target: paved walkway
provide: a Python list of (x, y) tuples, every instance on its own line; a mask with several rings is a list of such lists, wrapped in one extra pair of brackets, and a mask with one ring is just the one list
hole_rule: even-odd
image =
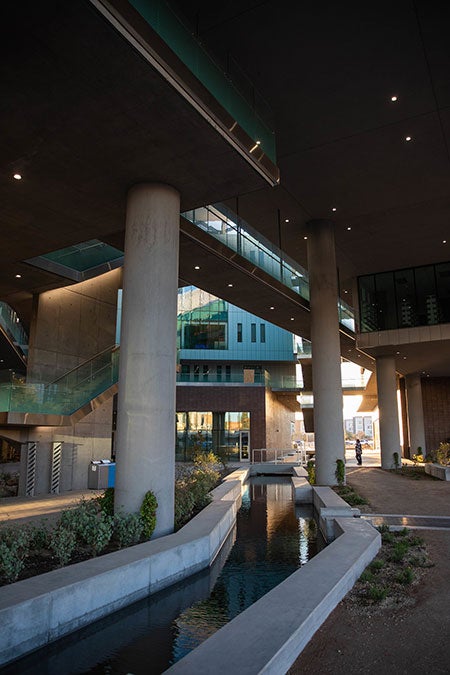
[[(450, 654), (448, 644), (450, 632), (450, 530), (427, 529), (421, 530), (420, 535), (425, 541), (434, 566), (426, 570), (424, 581), (411, 588), (411, 606), (397, 608), (393, 605), (387, 609), (361, 614), (351, 610), (345, 600), (340, 603), (313, 637), (289, 671), (290, 675), (313, 673), (336, 675), (377, 675), (381, 672), (391, 675), (448, 675), (450, 671)], [(450, 483), (431, 479), (414, 480), (376, 468), (368, 468), (364, 463), (362, 467), (348, 468), (347, 476), (349, 484), (370, 501), (371, 511), (378, 514), (400, 514), (418, 522), (426, 518), (441, 519), (450, 517)]]
[(82, 499), (86, 499), (94, 497), (102, 493), (104, 491), (88, 490), (81, 491), (72, 491), (56, 495), (44, 495), (33, 497), (20, 497), (2, 498), (0, 501), (0, 525), (4, 525), (9, 523), (20, 524), (26, 522), (36, 522), (40, 520), (45, 520), (49, 523), (57, 519), (61, 511), (77, 503)]

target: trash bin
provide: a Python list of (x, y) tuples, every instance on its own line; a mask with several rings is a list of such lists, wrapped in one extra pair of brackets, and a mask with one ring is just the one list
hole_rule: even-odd
[(88, 489), (105, 489), (109, 487), (114, 487), (115, 477), (115, 463), (108, 460), (92, 460), (89, 467), (88, 480)]

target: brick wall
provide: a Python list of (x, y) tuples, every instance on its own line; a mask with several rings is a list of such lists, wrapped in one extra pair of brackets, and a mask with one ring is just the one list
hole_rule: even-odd
[(176, 405), (177, 412), (192, 411), (201, 411), (222, 412), (226, 411), (237, 412), (250, 412), (250, 442), (251, 448), (261, 448), (266, 447), (266, 424), (265, 401), (265, 390), (264, 386), (252, 387), (242, 387), (224, 386), (220, 387), (200, 386), (177, 386)]
[(428, 451), (436, 449), (441, 441), (450, 437), (450, 377), (442, 377), (440, 378), (424, 378), (421, 380), (422, 384), (422, 393), (426, 446)]

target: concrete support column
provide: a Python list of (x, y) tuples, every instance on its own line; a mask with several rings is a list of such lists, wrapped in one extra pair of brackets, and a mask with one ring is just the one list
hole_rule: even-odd
[(146, 492), (151, 489), (158, 499), (157, 522), (154, 537), (173, 532), (174, 504), (176, 362), (176, 333), (180, 200), (178, 192), (170, 186), (159, 184), (138, 184), (128, 192), (126, 221), (124, 274), (116, 445), (117, 467), (115, 495), (115, 509), (129, 513), (138, 512)]
[(382, 468), (387, 469), (395, 468), (394, 453), (397, 452), (400, 460), (401, 456), (399, 424), (397, 396), (397, 381), (394, 356), (381, 356), (376, 358), (376, 368), (378, 395), (378, 400), (380, 431), (381, 458)]
[(338, 293), (333, 224), (325, 220), (313, 220), (308, 223), (308, 236), (307, 245), (310, 291), (313, 393), (314, 397), (314, 423), (316, 459), (316, 484), (321, 485), (331, 485), (336, 484), (335, 472), (337, 459), (345, 460), (343, 424), (343, 406), (341, 376), (341, 360), (337, 303)]
[(419, 375), (412, 374), (405, 376), (407, 401), (408, 419), (411, 455), (418, 453), (418, 447), (422, 447), (422, 452), (425, 457), (426, 453), (426, 446), (424, 426), (421, 379)]

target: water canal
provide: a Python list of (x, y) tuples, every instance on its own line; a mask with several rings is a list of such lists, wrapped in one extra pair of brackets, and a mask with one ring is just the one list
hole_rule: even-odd
[(211, 568), (88, 626), (4, 668), (3, 675), (51, 675), (91, 673), (97, 675), (158, 675), (194, 648), (314, 556), (324, 546), (310, 507), (294, 507), (291, 485), (289, 477), (254, 477), (246, 484), (235, 527)]

